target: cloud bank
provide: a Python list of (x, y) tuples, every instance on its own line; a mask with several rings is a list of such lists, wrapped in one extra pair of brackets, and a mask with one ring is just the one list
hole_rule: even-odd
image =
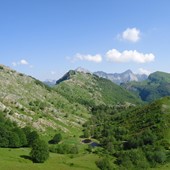
[(152, 53), (146, 54), (141, 53), (135, 50), (134, 51), (132, 50), (126, 50), (122, 52), (117, 51), (119, 50), (113, 49), (111, 50), (110, 50), (106, 53), (106, 57), (107, 61), (116, 62), (122, 63), (125, 62), (131, 62), (142, 63), (146, 63), (154, 61), (155, 57)]

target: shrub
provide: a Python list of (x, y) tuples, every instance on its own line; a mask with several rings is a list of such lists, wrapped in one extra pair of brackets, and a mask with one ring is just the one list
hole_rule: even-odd
[(35, 131), (33, 131), (27, 134), (27, 136), (28, 146), (32, 146), (32, 144), (33, 144), (35, 140), (39, 139), (39, 136), (37, 132)]
[(130, 149), (132, 150), (122, 151), (117, 154), (117, 159), (116, 164), (119, 164), (117, 165), (122, 166), (129, 169), (130, 166), (132, 170), (134, 168), (137, 167), (139, 168), (137, 169), (147, 169), (149, 166), (149, 164), (145, 156), (144, 152), (140, 149)]
[(9, 142), (9, 146), (7, 147), (16, 148), (21, 146), (20, 140), (18, 134), (17, 134), (13, 132), (9, 132), (9, 137), (8, 138)]
[(43, 163), (48, 159), (49, 155), (49, 151), (48, 146), (45, 142), (45, 141), (38, 139), (36, 140), (35, 140), (32, 146), (32, 151), (31, 149), (30, 155), (33, 161), (33, 162), (38, 163)]
[(113, 170), (113, 168), (111, 164), (111, 163), (108, 158), (103, 158), (97, 161), (96, 162), (97, 167), (102, 170)]
[(49, 141), (49, 144), (58, 144), (62, 139), (62, 135), (60, 133), (56, 133), (58, 134), (54, 135), (53, 139)]
[(51, 150), (49, 151), (53, 153), (66, 154), (78, 154), (79, 150), (77, 146), (76, 145), (72, 146), (74, 145), (62, 144), (57, 144), (59, 145), (51, 146), (49, 150)]

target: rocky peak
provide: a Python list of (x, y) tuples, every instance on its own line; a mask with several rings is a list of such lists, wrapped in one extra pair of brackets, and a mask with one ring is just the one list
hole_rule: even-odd
[(75, 71), (85, 73), (90, 73), (90, 71), (84, 68), (80, 67), (79, 66), (76, 70), (75, 68)]

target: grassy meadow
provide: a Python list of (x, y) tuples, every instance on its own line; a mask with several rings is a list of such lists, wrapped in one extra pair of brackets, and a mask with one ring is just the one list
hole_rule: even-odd
[(12, 149), (4, 148), (0, 148), (0, 156), (1, 154), (0, 161), (0, 169), (5, 170), (96, 170), (98, 169), (95, 164), (95, 162), (98, 158), (98, 156), (94, 154), (87, 154), (69, 155), (65, 155), (50, 153), (50, 157), (49, 158), (46, 162), (42, 164), (34, 163), (30, 160), (29, 159), (29, 155), (30, 149), (26, 148)]

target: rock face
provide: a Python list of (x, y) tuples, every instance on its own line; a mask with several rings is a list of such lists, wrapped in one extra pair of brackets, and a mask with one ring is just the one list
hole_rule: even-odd
[(130, 70), (128, 70), (122, 73), (106, 73), (102, 71), (94, 72), (94, 74), (100, 77), (108, 79), (117, 84), (125, 83), (133, 81), (142, 81), (147, 79), (147, 75), (143, 74), (139, 75), (141, 74), (135, 74)]

